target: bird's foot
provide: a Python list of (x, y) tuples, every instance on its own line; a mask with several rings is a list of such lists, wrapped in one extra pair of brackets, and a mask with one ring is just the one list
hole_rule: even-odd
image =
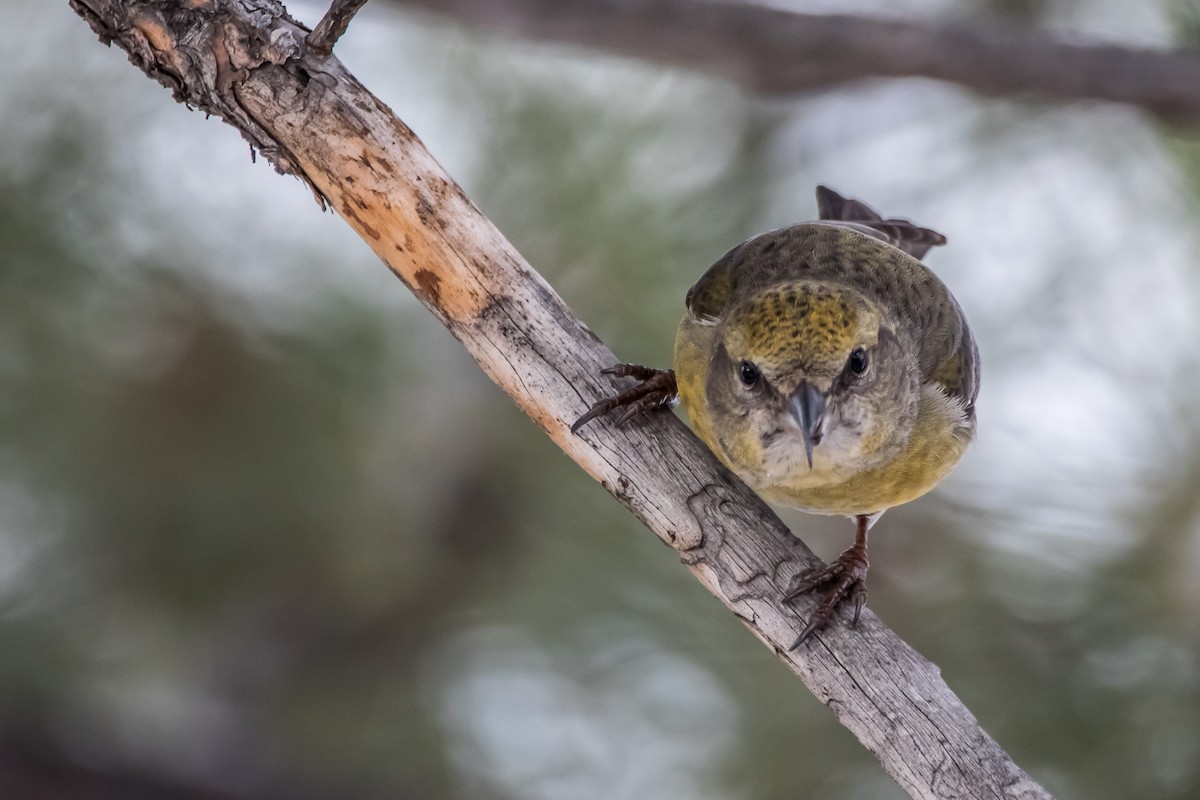
[(679, 395), (674, 370), (660, 370), (636, 364), (618, 364), (602, 370), (602, 374), (624, 377), (635, 377), (641, 382), (637, 385), (614, 396), (600, 400), (587, 412), (572, 424), (570, 432), (575, 433), (585, 424), (595, 418), (619, 408), (625, 408), (615, 423), (619, 426), (634, 417), (657, 408), (674, 404)]
[(861, 610), (867, 599), (866, 578), (869, 564), (866, 547), (856, 544), (841, 554), (838, 559), (826, 567), (807, 572), (784, 596), (785, 602), (828, 585), (828, 589), (813, 612), (808, 623), (790, 649), (796, 649), (816, 631), (826, 626), (832, 617), (838, 605), (849, 598), (853, 608), (852, 626), (857, 624)]

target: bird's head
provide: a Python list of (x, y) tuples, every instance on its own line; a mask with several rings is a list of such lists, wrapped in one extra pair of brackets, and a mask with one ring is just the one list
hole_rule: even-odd
[(920, 386), (915, 358), (875, 304), (851, 287), (826, 282), (796, 281), (773, 285), (742, 300), (725, 317), (706, 386), (712, 411), (731, 435), (725, 445), (735, 460), (756, 462), (758, 468), (771, 477), (800, 470), (854, 474), (883, 461), (904, 443), (915, 419)]

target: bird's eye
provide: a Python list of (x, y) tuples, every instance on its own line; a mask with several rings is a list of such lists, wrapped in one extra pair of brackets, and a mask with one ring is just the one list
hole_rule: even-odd
[(756, 367), (748, 361), (744, 361), (740, 363), (739, 374), (740, 379), (745, 386), (750, 387), (755, 385), (758, 381), (760, 376)]
[(848, 365), (851, 371), (856, 375), (861, 375), (866, 372), (869, 363), (866, 351), (861, 347), (855, 349), (850, 355)]

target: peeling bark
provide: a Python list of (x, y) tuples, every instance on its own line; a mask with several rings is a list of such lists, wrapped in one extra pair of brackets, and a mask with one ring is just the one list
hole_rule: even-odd
[(1048, 794), (1008, 758), (943, 682), (936, 667), (910, 648), (866, 609), (856, 630), (841, 623), (815, 635), (810, 645), (788, 652), (815, 601), (805, 598), (794, 608), (780, 601), (795, 575), (817, 561), (757, 496), (724, 469), (679, 420), (668, 414), (618, 430), (599, 423), (572, 437), (568, 424), (616, 386), (598, 373), (617, 360), (467, 198), (406, 125), (356, 81), (335, 57), (323, 58), (305, 50), (306, 31), (273, 0), (69, 0), (102, 38), (125, 49), (134, 63), (172, 90), (178, 100), (228, 121), (281, 172), (296, 175), (342, 216), (463, 344), (482, 367), (558, 445), (674, 550), (697, 578), (793, 670), (882, 763), (887, 772), (914, 798), (1049, 798)]

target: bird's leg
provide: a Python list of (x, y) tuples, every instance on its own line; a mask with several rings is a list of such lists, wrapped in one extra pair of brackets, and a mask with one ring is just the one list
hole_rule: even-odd
[(640, 414), (675, 403), (678, 397), (676, 378), (674, 370), (660, 370), (636, 364), (618, 364), (602, 371), (602, 374), (638, 378), (639, 384), (614, 396), (600, 400), (595, 404), (571, 426), (572, 433), (576, 433), (584, 424), (599, 416), (620, 408), (625, 409), (615, 423), (619, 425)]
[(869, 564), (867, 553), (867, 533), (871, 516), (858, 514), (855, 543), (827, 567), (809, 572), (787, 592), (784, 598), (786, 602), (820, 587), (830, 585), (805, 627), (790, 649), (794, 649), (809, 638), (811, 634), (828, 623), (838, 605), (847, 598), (852, 601), (854, 612), (852, 624), (856, 625), (867, 597), (866, 578)]

